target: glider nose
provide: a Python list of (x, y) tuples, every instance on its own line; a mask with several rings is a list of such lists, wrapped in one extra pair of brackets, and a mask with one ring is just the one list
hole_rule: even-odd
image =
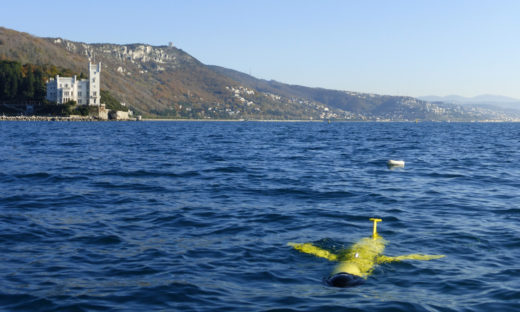
[(347, 273), (343, 272), (334, 275), (330, 277), (326, 280), (326, 282), (329, 286), (346, 288), (344, 287), (352, 287), (360, 285), (364, 283), (364, 279), (362, 277)]

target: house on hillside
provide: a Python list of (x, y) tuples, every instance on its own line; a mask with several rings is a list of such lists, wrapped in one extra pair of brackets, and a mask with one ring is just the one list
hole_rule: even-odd
[(46, 99), (49, 101), (55, 102), (59, 104), (63, 104), (69, 101), (76, 101), (78, 105), (100, 106), (101, 95), (100, 92), (100, 79), (101, 63), (93, 64), (89, 62), (89, 78), (87, 79), (78, 80), (76, 76), (72, 77), (60, 77), (58, 74), (55, 78), (51, 78), (47, 83), (47, 90)]

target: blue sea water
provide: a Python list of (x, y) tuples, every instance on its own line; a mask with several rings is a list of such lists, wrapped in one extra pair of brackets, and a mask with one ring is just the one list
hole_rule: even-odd
[[(104, 123), (30, 122), (0, 122), (0, 311), (357, 311), (518, 311), (520, 307), (520, 124), (424, 123), (323, 123), (227, 122), (111, 122)], [(323, 283), (334, 268), (334, 263), (299, 252), (286, 245), (290, 242), (310, 242), (336, 252), (371, 234), (371, 217), (380, 217), (379, 232), (388, 242), (385, 254), (391, 256), (413, 253), (444, 254), (445, 258), (429, 261), (404, 261), (378, 265), (363, 285), (351, 288), (334, 288)], [(387, 159), (405, 159), (405, 168), (390, 169), (386, 166)]]

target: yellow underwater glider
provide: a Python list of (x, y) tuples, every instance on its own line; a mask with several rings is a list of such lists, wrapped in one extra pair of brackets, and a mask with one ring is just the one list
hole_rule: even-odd
[(394, 257), (384, 256), (383, 254), (386, 242), (382, 237), (377, 234), (377, 224), (382, 219), (370, 218), (373, 223), (373, 232), (372, 237), (367, 237), (363, 238), (346, 250), (338, 254), (334, 254), (328, 251), (315, 246), (310, 243), (289, 243), (287, 244), (302, 252), (310, 254), (333, 261), (339, 262), (332, 274), (327, 280), (328, 285), (338, 287), (349, 287), (356, 286), (363, 283), (373, 270), (375, 265), (382, 263), (392, 262), (406, 260), (429, 260), (442, 258), (445, 255), (433, 255), (413, 254)]

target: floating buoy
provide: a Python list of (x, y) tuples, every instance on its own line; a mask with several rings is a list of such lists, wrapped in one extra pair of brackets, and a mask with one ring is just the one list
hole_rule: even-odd
[(388, 166), (391, 167), (404, 167), (405, 165), (405, 161), (403, 160), (388, 160), (387, 163)]

